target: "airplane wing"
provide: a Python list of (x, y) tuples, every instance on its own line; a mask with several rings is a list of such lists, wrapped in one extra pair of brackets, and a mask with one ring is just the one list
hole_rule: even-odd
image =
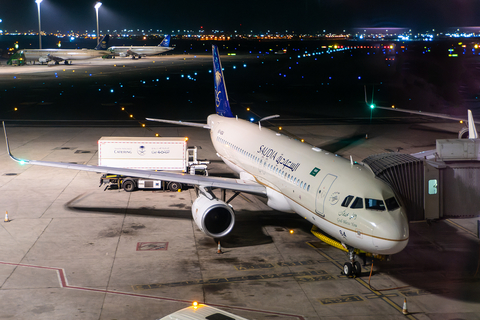
[[(451, 120), (468, 122), (468, 118), (450, 116), (450, 115), (435, 113), (419, 111), (397, 108), (392, 108), (386, 107), (377, 106), (373, 107), (379, 109), (396, 111), (406, 113), (414, 114), (433, 117), (446, 119)], [(474, 121), (475, 123), (480, 124), (480, 121)]]
[(240, 179), (226, 178), (193, 175), (182, 173), (178, 173), (158, 171), (151, 171), (119, 168), (103, 166), (98, 166), (57, 162), (44, 161), (20, 159), (12, 155), (10, 150), (4, 122), (3, 125), (8, 154), (13, 160), (22, 164), (27, 164), (61, 168), (114, 174), (139, 178), (152, 179), (172, 181), (204, 187), (219, 188), (255, 194), (262, 195), (266, 195), (266, 187), (254, 181)]
[(160, 119), (150, 118), (146, 118), (146, 120), (151, 121), (166, 123), (180, 125), (195, 127), (199, 127), (207, 129), (210, 129), (210, 126), (207, 124), (196, 123), (190, 122), (177, 121)]

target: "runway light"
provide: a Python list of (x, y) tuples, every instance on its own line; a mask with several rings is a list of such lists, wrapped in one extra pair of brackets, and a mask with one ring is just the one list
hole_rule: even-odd
[(390, 107), (394, 109), (396, 107), (393, 105)]
[(14, 111), (17, 111), (19, 109), (16, 107), (15, 106)]
[(121, 110), (124, 111), (125, 109), (126, 108), (122, 107)]
[(463, 124), (463, 120), (460, 120), (460, 124)]
[(299, 140), (303, 143), (304, 143), (304, 139)]
[(133, 118), (133, 116), (134, 115), (130, 114), (130, 118)]
[(142, 127), (145, 127), (145, 124), (142, 124)]
[(374, 103), (373, 105), (372, 103), (370, 106), (371, 109), (374, 109), (375, 107)]
[(159, 134), (157, 133), (154, 135), (157, 137), (159, 137)]
[(250, 108), (248, 106), (246, 110), (249, 111), (250, 111)]
[(294, 233), (294, 230), (290, 229), (292, 230), (289, 230), (289, 233), (292, 234)]
[(279, 130), (282, 130), (282, 127), (279, 127)]

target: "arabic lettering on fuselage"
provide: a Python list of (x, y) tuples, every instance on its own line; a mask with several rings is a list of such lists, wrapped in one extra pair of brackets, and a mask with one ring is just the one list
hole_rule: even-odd
[(288, 168), (292, 170), (292, 171), (296, 171), (300, 165), (300, 163), (297, 163), (293, 162), (289, 159), (285, 158), (283, 154), (278, 155), (278, 152), (273, 149), (268, 147), (264, 145), (261, 145), (258, 151), (256, 152), (261, 154), (265, 157), (274, 161), (279, 165), (283, 166), (284, 168)]

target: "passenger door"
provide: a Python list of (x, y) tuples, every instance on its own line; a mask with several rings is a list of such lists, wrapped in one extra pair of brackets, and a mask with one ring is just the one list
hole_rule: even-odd
[(325, 216), (324, 209), (325, 202), (330, 189), (332, 185), (337, 178), (337, 176), (331, 174), (327, 174), (324, 178), (319, 187), (317, 191), (316, 198), (316, 212), (322, 216), (323, 217)]

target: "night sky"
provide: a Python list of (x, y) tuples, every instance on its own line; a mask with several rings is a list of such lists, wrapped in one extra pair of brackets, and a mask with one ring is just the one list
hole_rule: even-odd
[[(196, 31), (202, 26), (208, 31), (214, 29), (228, 31), (237, 30), (241, 33), (275, 31), (283, 32), (286, 30), (298, 33), (313, 33), (325, 30), (335, 32), (354, 27), (408, 27), (416, 31), (430, 30), (434, 28), (438, 31), (449, 27), (480, 26), (480, 0), (407, 0), (399, 1), (323, 0), (307, 0), (289, 1), (285, 0), (227, 1), (194, 0), (172, 1), (144, 0), (137, 1), (113, 0), (105, 0), (99, 11), (100, 28), (102, 31), (128, 29), (161, 30), (165, 33), (180, 30), (190, 29)], [(57, 0), (44, 0), (41, 5), (42, 28), (45, 32), (92, 31), (96, 29), (94, 1), (77, 0), (73, 1)], [(2, 0), (0, 6), (0, 17), (3, 21), (0, 28), (9, 32), (34, 30), (38, 30), (37, 6), (34, 0)]]

